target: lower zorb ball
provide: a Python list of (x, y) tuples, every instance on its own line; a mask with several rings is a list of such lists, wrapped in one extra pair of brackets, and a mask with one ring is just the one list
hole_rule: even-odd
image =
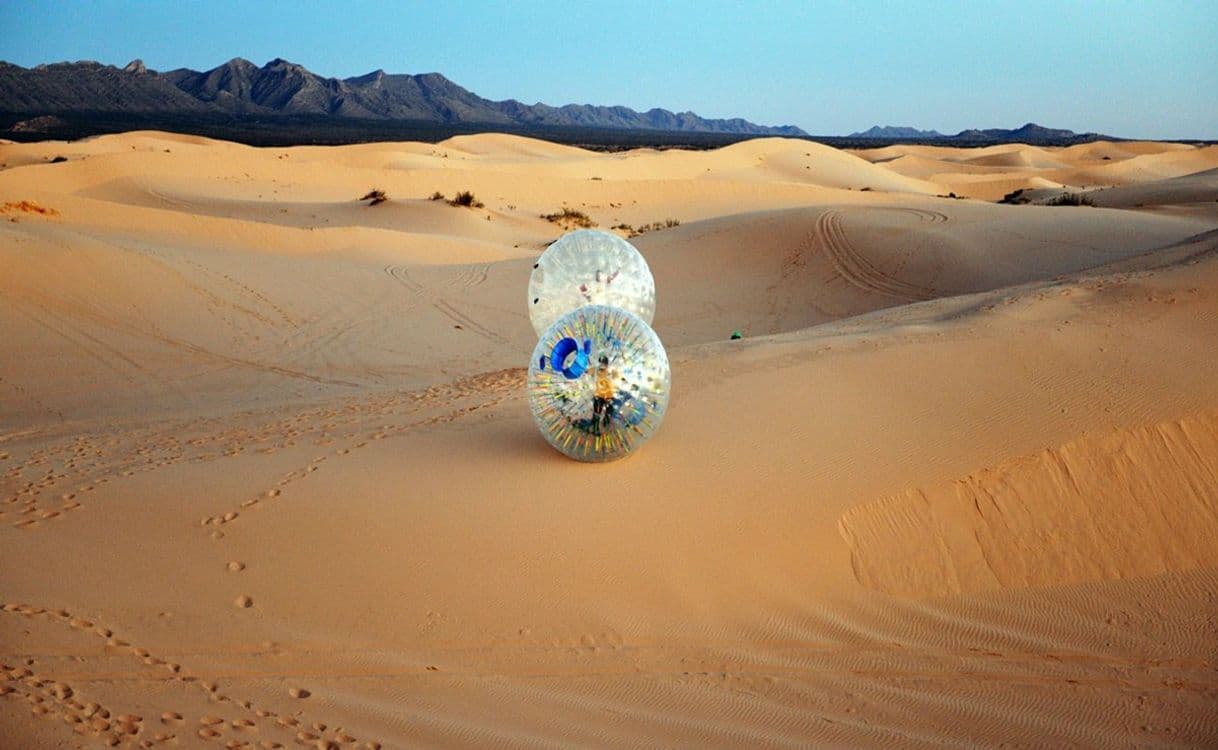
[(666, 353), (659, 339), (649, 325), (633, 313), (614, 307), (596, 305), (581, 307), (562, 316), (544, 332), (532, 355), (527, 384), (529, 404), (535, 421), (546, 440), (556, 449), (575, 460), (598, 462), (623, 458), (649, 439), (659, 427), (668, 404), (670, 388), (670, 370)]
[(655, 309), (655, 283), (646, 261), (634, 246), (615, 234), (597, 230), (579, 230), (565, 234), (547, 248), (535, 264), (528, 284), (528, 304), (530, 319), (539, 337), (557, 320), (566, 313), (585, 305), (606, 305), (623, 309), (635, 314), (648, 324), (653, 320)]

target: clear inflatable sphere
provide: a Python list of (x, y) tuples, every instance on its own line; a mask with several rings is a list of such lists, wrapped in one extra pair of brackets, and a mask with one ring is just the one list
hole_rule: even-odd
[(533, 418), (547, 441), (556, 449), (575, 460), (597, 462), (621, 459), (646, 442), (659, 427), (667, 407), (670, 389), (670, 369), (665, 350), (652, 328), (635, 314), (621, 309), (601, 305), (584, 306), (564, 315), (544, 332), (534, 351), (527, 382), (528, 399)]
[(528, 307), (532, 324), (539, 337), (564, 314), (584, 305), (607, 305), (632, 312), (650, 326), (655, 310), (655, 284), (647, 263), (635, 247), (615, 234), (596, 230), (578, 230), (564, 235), (546, 249), (535, 264), (528, 286)]

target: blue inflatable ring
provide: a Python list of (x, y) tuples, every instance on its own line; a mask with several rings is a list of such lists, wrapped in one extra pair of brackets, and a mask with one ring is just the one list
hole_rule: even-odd
[[(591, 340), (585, 340), (582, 350), (574, 339), (567, 337), (557, 342), (551, 354), (550, 360), (551, 366), (555, 371), (561, 371), (565, 378), (572, 380), (579, 378), (587, 369), (589, 364), (591, 345)], [(573, 352), (576, 356), (569, 367), (564, 367), (565, 361)]]

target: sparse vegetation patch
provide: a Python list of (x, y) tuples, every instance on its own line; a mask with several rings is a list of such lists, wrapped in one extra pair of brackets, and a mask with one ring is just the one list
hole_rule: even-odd
[(0, 206), (0, 213), (28, 213), (46, 216), (56, 216), (60, 214), (56, 209), (44, 207), (32, 201), (27, 200), (23, 200), (19, 202), (7, 202)]
[(461, 207), (481, 208), (485, 205), (480, 201), (478, 201), (475, 195), (469, 191), (461, 191), (454, 196), (454, 198), (448, 201), (450, 206)]
[(628, 224), (622, 223), (612, 227), (615, 230), (623, 231), (627, 233), (629, 237), (635, 237), (651, 231), (656, 231), (675, 227), (680, 225), (680, 221), (673, 218), (668, 218), (663, 221), (658, 221), (636, 227)]
[(590, 228), (596, 225), (589, 216), (579, 210), (564, 206), (561, 211), (549, 214), (544, 214), (540, 217), (569, 230), (571, 227)]
[(368, 206), (374, 206), (386, 202), (388, 198), (387, 194), (382, 190), (378, 189), (372, 189), (358, 200), (369, 200)]
[(1090, 197), (1084, 194), (1072, 193), (1065, 193), (1052, 199), (1045, 204), (1051, 206), (1095, 206)]
[(1010, 204), (1014, 205), (1030, 203), (1030, 199), (1024, 195), (1025, 191), (1024, 189), (1018, 189), (1005, 195), (999, 202), (1003, 204)]

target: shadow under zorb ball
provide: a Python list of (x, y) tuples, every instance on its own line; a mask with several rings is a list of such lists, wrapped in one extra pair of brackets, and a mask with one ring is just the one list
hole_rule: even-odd
[(536, 333), (540, 336), (560, 317), (570, 311), (586, 305), (607, 305), (632, 312), (648, 324), (652, 322), (655, 310), (655, 286), (653, 277), (645, 260), (634, 246), (615, 234), (597, 230), (578, 230), (564, 235), (547, 248), (535, 263), (528, 286), (528, 310)]
[(546, 440), (556, 449), (575, 460), (594, 462), (610, 461), (625, 457), (649, 439), (659, 427), (667, 408), (671, 383), (670, 366), (662, 343), (649, 325), (633, 313), (614, 307), (592, 304), (566, 313), (545, 331), (535, 349), (528, 373), (527, 392), (533, 418)]

